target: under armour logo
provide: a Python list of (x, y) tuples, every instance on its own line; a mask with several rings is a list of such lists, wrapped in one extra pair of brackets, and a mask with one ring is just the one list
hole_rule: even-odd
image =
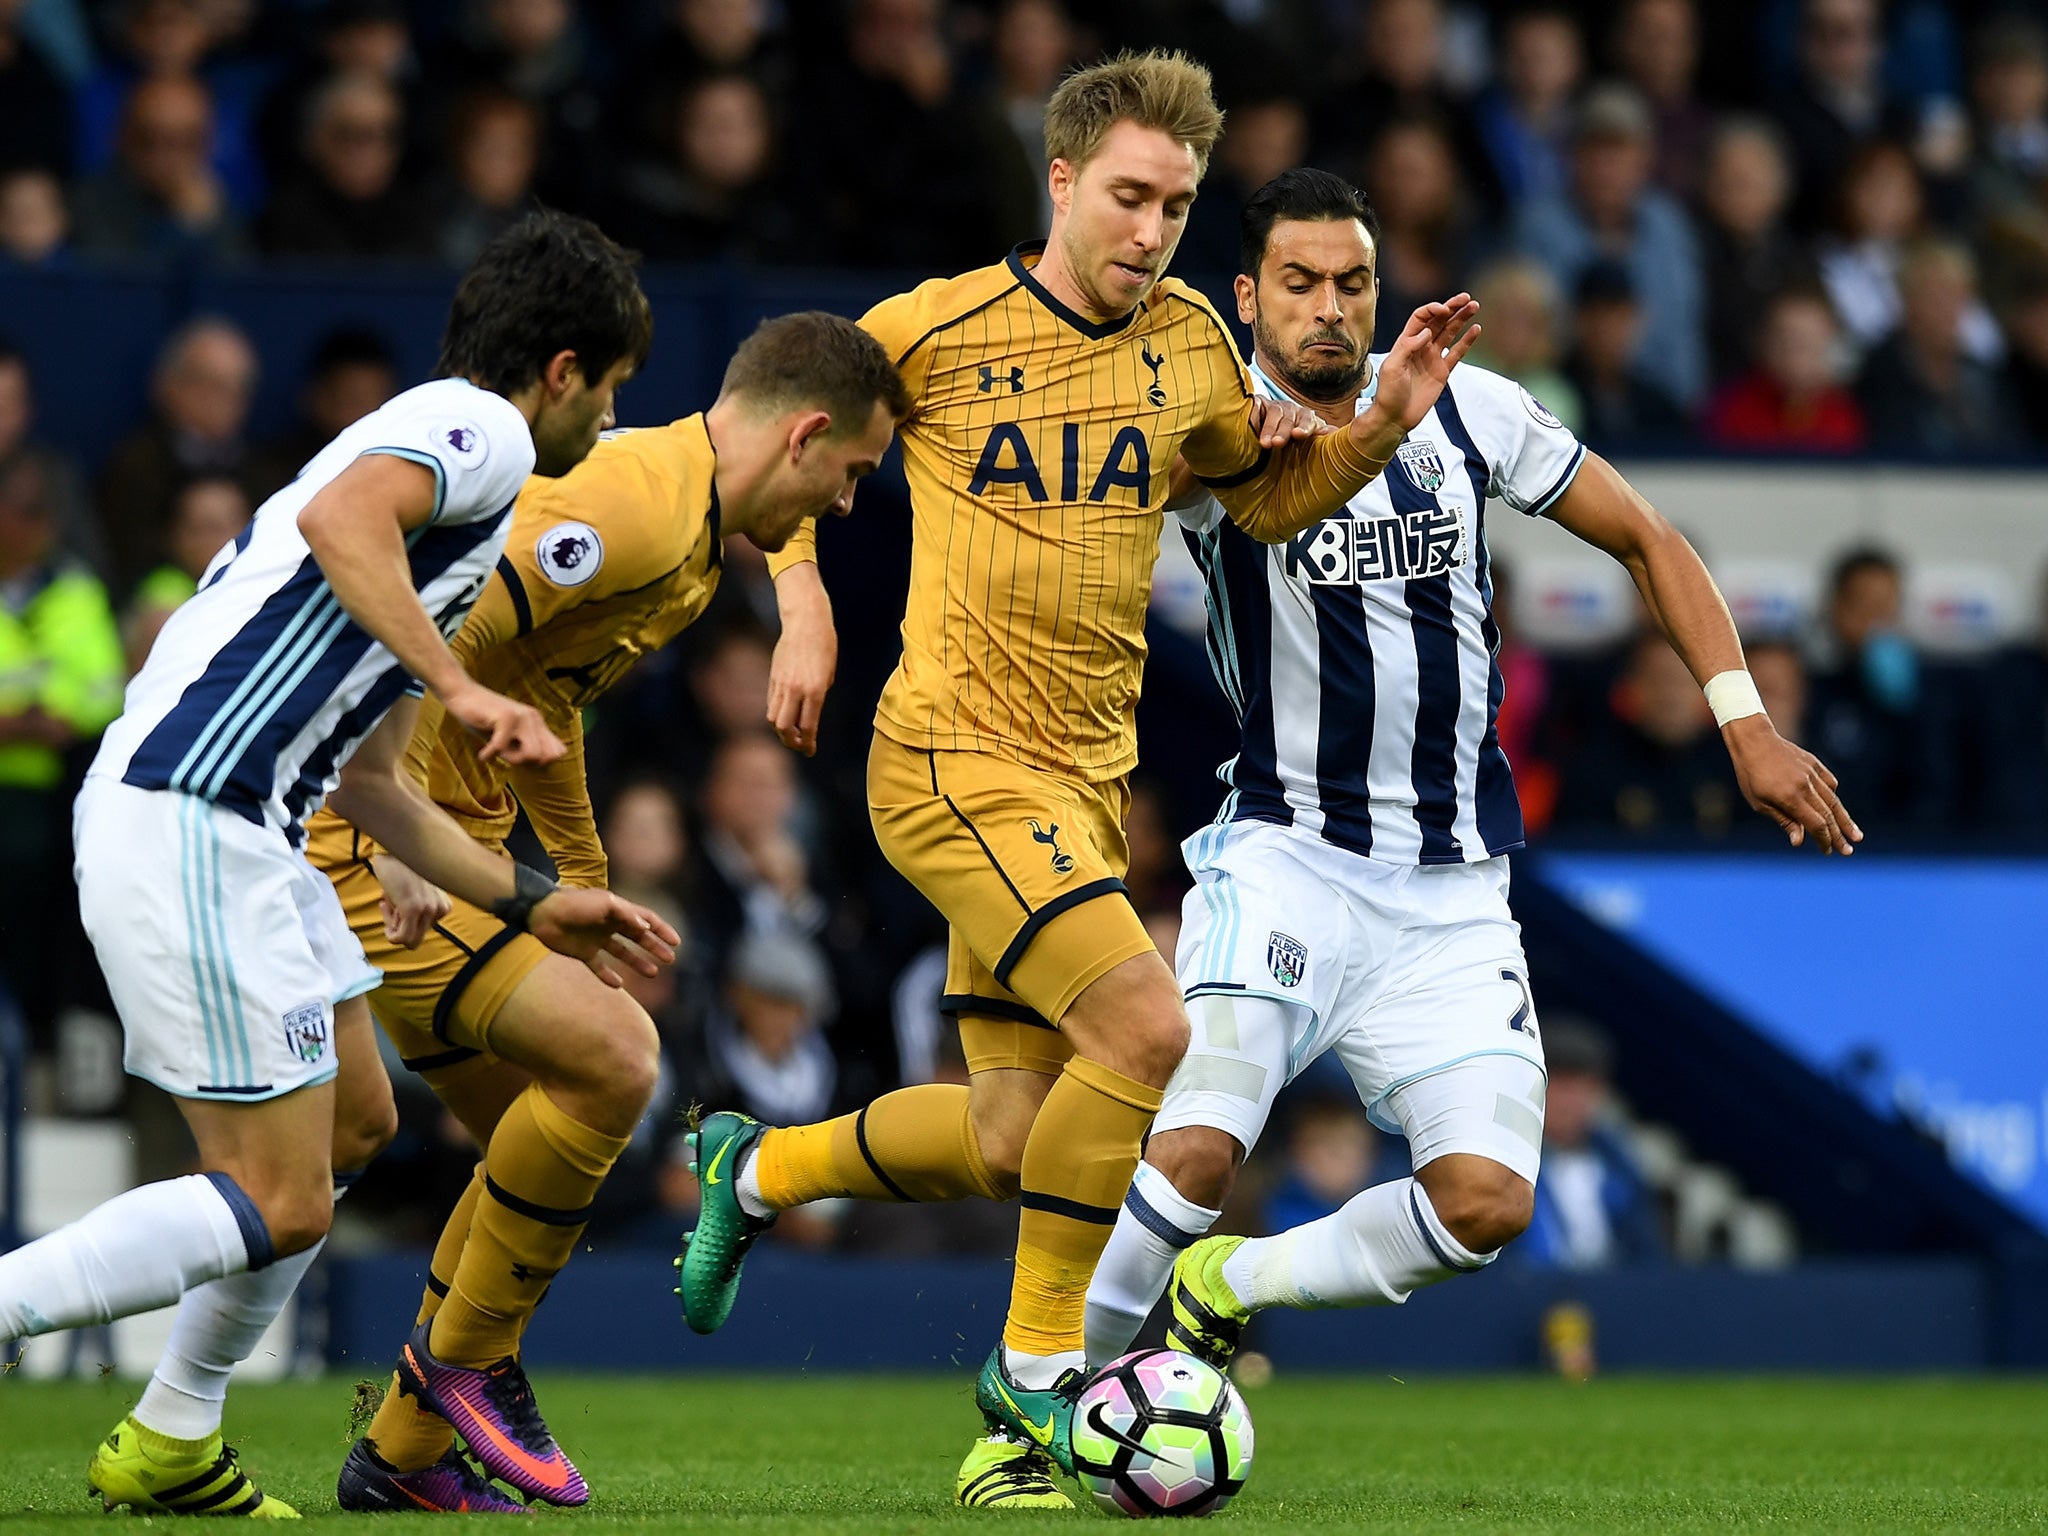
[(1167, 394), (1159, 378), (1159, 372), (1164, 362), (1163, 356), (1154, 355), (1149, 346), (1149, 341), (1141, 341), (1141, 360), (1151, 371), (1152, 383), (1145, 393), (1148, 401), (1154, 408), (1164, 408), (1167, 403)]
[(1024, 371), (1021, 366), (1012, 367), (1006, 373), (999, 373), (992, 365), (981, 365), (979, 369), (979, 389), (982, 393), (995, 391), (1000, 382), (1007, 382), (1009, 392), (1018, 393), (1024, 390)]
[(548, 1269), (538, 1269), (516, 1261), (511, 1267), (510, 1273), (515, 1280), (524, 1283), (540, 1280), (549, 1280), (559, 1271)]
[(1053, 823), (1049, 830), (1042, 827), (1037, 819), (1031, 818), (1027, 822), (1034, 840), (1051, 848), (1050, 861), (1053, 872), (1063, 876), (1072, 872), (1075, 864), (1072, 856), (1059, 848), (1057, 840), (1061, 828), (1057, 822)]

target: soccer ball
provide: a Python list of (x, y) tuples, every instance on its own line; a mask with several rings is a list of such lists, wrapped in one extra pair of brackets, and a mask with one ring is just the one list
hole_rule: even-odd
[(1075, 1476), (1102, 1508), (1133, 1517), (1209, 1515), (1224, 1507), (1243, 1486), (1253, 1457), (1253, 1426), (1240, 1397), (1221, 1371), (1189, 1355), (1161, 1348), (1130, 1353), (1106, 1365), (1086, 1386), (1075, 1408), (1071, 1433)]

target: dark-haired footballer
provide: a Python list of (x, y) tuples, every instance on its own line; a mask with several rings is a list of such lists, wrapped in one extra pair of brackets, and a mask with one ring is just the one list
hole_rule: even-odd
[[(1847, 855), (1860, 837), (1825, 766), (1771, 727), (1716, 584), (1684, 537), (1514, 381), (1466, 363), (1404, 437), (1388, 472), (1285, 547), (1245, 539), (1206, 494), (1175, 503), (1211, 596), (1209, 655), (1242, 724), (1218, 817), (1183, 846), (1196, 885), (1186, 899), (1176, 970), (1194, 1030), (1087, 1296), (1087, 1356), (1103, 1363), (1126, 1350), (1172, 1274), (1171, 1345), (1227, 1366), (1254, 1310), (1400, 1304), (1417, 1288), (1484, 1267), (1530, 1223), (1546, 1100), (1544, 1050), (1509, 892), (1508, 854), (1524, 845), (1520, 807), (1494, 725), (1502, 694), (1483, 515), (1490, 496), (1522, 515), (1545, 516), (1628, 567), (1659, 629), (1702, 685), (1747, 798), (1790, 836)], [(1369, 355), (1377, 298), (1377, 222), (1364, 194), (1333, 174), (1294, 169), (1261, 188), (1243, 211), (1238, 311), (1254, 332), (1254, 380), (1262, 395), (1295, 400), (1339, 428), (1372, 402), (1385, 360)], [(1206, 1237), (1280, 1090), (1325, 1051), (1342, 1061), (1373, 1124), (1408, 1141), (1414, 1175), (1365, 1189), (1333, 1215), (1266, 1238)], [(1558, 1200), (1598, 1199), (1559, 1168)]]
[(363, 1143), (335, 1146), (337, 1061), (374, 1054), (363, 994), (378, 984), (330, 886), (304, 855), (305, 821), (325, 801), (438, 884), (582, 962), (613, 953), (649, 974), (672, 956), (676, 935), (658, 916), (602, 891), (559, 888), (475, 840), (402, 772), (421, 688), (468, 731), (477, 758), (533, 767), (561, 758), (565, 748), (532, 705), (493, 691), (468, 674), (448, 645), (500, 557), (516, 492), (536, 466), (559, 475), (585, 457), (611, 415), (614, 391), (646, 355), (651, 321), (630, 258), (587, 222), (544, 213), (525, 220), (489, 245), (460, 284), (445, 334), (440, 378), (404, 393), (342, 432), (215, 557), (196, 594), (169, 619), (100, 748), (74, 810), (81, 912), (126, 1030), (126, 1069), (174, 1094), (198, 1145), (201, 1172), (135, 1188), (0, 1261), (0, 1339), (98, 1323), (179, 1302), (163, 1366), (140, 1403), (93, 1454), (88, 1483), (108, 1507), (289, 1519), (292, 1509), (254, 1487), (222, 1443), (222, 1409), (229, 1367), (247, 1355), (326, 1237), (336, 1193), (391, 1133), (389, 1108)]

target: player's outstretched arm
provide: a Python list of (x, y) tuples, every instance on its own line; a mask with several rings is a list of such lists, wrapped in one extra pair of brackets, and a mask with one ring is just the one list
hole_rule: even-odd
[(299, 513), (298, 526), (337, 599), (357, 625), (387, 647), (402, 666), (440, 699), (451, 714), (484, 740), (478, 756), (517, 762), (543, 762), (562, 755), (562, 745), (531, 708), (483, 689), (462, 669), (414, 589), (406, 552), (405, 535), (432, 520), (436, 504), (436, 479), (422, 464), (388, 454), (363, 454), (320, 490)]
[(335, 810), (429, 882), (528, 931), (555, 950), (583, 961), (607, 984), (620, 985), (619, 961), (648, 976), (673, 959), (679, 935), (658, 915), (605, 891), (563, 887), (476, 842), (405, 773), (402, 760), (417, 719), (418, 704), (410, 700), (393, 709), (352, 756), (330, 801)]
[(1838, 797), (1836, 777), (1817, 757), (1777, 734), (1748, 677), (1739, 637), (1717, 586), (1690, 543), (1601, 457), (1589, 452), (1579, 472), (1547, 515), (1569, 531), (1617, 558), (1628, 570), (1659, 628), (1707, 691), (1744, 795), (1752, 807), (1777, 823), (1796, 847), (1812, 836), (1826, 852), (1848, 855), (1864, 835)]
[(767, 718), (784, 745), (809, 757), (816, 753), (821, 710), (836, 678), (838, 643), (831, 604), (817, 564), (807, 561), (785, 567), (774, 578), (782, 631), (772, 656)]
[[(1304, 433), (1292, 422), (1263, 417), (1253, 426), (1269, 456), (1262, 472), (1239, 479), (1211, 480), (1211, 485), (1234, 521), (1252, 536), (1266, 542), (1283, 542), (1335, 513), (1391, 462), (1403, 438), (1434, 406), (1456, 365), (1465, 357), (1479, 333), (1477, 303), (1464, 293), (1446, 301), (1418, 307), (1380, 367), (1374, 400), (1341, 431), (1320, 434)], [(1270, 434), (1283, 431), (1288, 440), (1273, 448)]]

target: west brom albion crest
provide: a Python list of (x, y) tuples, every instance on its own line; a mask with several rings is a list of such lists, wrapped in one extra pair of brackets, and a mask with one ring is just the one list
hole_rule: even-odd
[(302, 1060), (310, 1064), (319, 1061), (326, 1053), (328, 1033), (325, 1013), (321, 1005), (314, 1003), (297, 1007), (284, 1015), (283, 1026), (287, 1045)]
[(1420, 441), (1404, 441), (1397, 450), (1398, 461), (1410, 480), (1425, 493), (1436, 493), (1445, 483), (1445, 469), (1436, 444)]
[(1290, 936), (1276, 930), (1269, 934), (1268, 962), (1271, 973), (1282, 987), (1291, 989), (1299, 985), (1305, 976), (1308, 960), (1308, 951), (1302, 943)]

